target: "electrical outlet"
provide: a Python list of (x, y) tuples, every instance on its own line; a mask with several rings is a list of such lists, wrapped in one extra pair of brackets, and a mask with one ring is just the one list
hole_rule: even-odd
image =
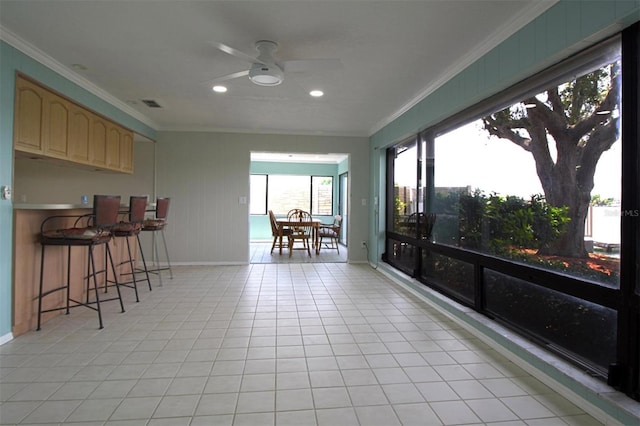
[(367, 241), (361, 241), (361, 248), (365, 248), (367, 247), (366, 242)]

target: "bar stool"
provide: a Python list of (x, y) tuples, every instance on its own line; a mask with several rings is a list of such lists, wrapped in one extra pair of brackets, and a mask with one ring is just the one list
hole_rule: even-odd
[[(126, 214), (128, 215), (128, 221), (119, 221), (112, 229), (112, 233), (115, 242), (117, 238), (124, 239), (126, 243), (128, 257), (115, 266), (119, 268), (124, 265), (129, 265), (129, 272), (121, 273), (119, 275), (131, 275), (131, 280), (123, 282), (118, 282), (119, 286), (124, 286), (135, 289), (136, 302), (139, 302), (139, 297), (137, 283), (147, 281), (150, 292), (152, 289), (148, 271), (139, 235), (142, 229), (142, 225), (144, 221), (147, 202), (147, 196), (131, 196), (129, 200), (129, 208)], [(137, 241), (137, 249), (140, 255), (140, 259), (142, 263), (142, 268), (136, 269), (137, 257), (134, 257), (131, 250), (130, 237), (135, 237)], [(144, 273), (145, 277), (138, 280), (137, 273)], [(116, 284), (111, 279), (106, 282)]]
[[(161, 271), (169, 270), (170, 278), (173, 279), (172, 271), (164, 230), (167, 224), (167, 218), (170, 201), (170, 198), (166, 197), (158, 197), (156, 200), (155, 217), (151, 218), (145, 219), (143, 223), (142, 231), (153, 232), (153, 252), (155, 269), (149, 269), (148, 272), (158, 275), (160, 284), (162, 287), (162, 276)], [(165, 257), (167, 262), (168, 267), (160, 267), (159, 262), (159, 257), (156, 234), (159, 232), (162, 238), (165, 253)]]
[[(92, 214), (76, 216), (64, 215), (52, 216), (44, 220), (41, 225), (40, 242), (42, 247), (41, 252), (40, 279), (38, 301), (38, 313), (37, 330), (41, 329), (41, 317), (43, 313), (61, 310), (66, 310), (67, 315), (71, 307), (84, 306), (98, 312), (99, 328), (103, 329), (101, 303), (113, 300), (119, 300), (121, 311), (125, 312), (109, 244), (112, 237), (111, 229), (116, 222), (120, 204), (120, 196), (94, 195)], [(67, 246), (67, 272), (66, 283), (62, 286), (43, 292), (43, 286), (45, 250), (47, 246)], [(70, 286), (71, 278), (71, 247), (88, 247), (88, 254), (87, 275), (83, 278), (87, 280), (86, 290), (86, 297), (84, 301), (72, 298)], [(98, 288), (98, 275), (105, 274), (105, 282), (107, 278), (107, 259), (111, 267), (118, 296), (107, 299), (100, 300)], [(66, 306), (43, 310), (42, 305), (43, 298), (60, 290), (66, 290)], [(62, 218), (76, 218), (73, 228), (46, 230), (55, 220)], [(105, 264), (103, 269), (97, 271), (95, 261), (94, 246), (105, 245)], [(89, 292), (93, 290), (95, 300), (90, 300)], [(93, 288), (90, 288), (90, 281), (93, 281)]]

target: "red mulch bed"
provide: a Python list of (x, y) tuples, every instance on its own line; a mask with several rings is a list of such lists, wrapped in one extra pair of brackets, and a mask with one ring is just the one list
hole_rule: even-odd
[(533, 258), (541, 259), (546, 261), (559, 262), (563, 263), (568, 269), (575, 271), (582, 271), (586, 272), (591, 271), (595, 271), (609, 276), (619, 273), (619, 268), (620, 260), (618, 259), (594, 253), (589, 253), (589, 258), (577, 258), (536, 254), (536, 250), (530, 249), (522, 249), (521, 252), (525, 253)]

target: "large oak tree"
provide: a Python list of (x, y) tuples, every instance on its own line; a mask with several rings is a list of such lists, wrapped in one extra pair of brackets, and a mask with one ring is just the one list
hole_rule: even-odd
[(564, 233), (556, 240), (540, 249), (540, 253), (574, 257), (588, 257), (584, 242), (584, 229), (593, 187), (595, 170), (601, 155), (615, 143), (619, 136), (620, 72), (619, 63), (614, 63), (577, 78), (571, 82), (550, 88), (538, 95), (532, 96), (513, 106), (484, 118), (484, 127), (490, 134), (510, 141), (532, 154), (546, 200), (550, 205), (559, 207), (567, 206), (570, 220)]

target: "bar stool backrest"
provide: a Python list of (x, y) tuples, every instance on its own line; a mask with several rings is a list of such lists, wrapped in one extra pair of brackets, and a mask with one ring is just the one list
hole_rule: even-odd
[(106, 195), (94, 195), (93, 208), (93, 226), (102, 229), (111, 227), (117, 223), (117, 219), (120, 207), (120, 196)]
[(131, 196), (129, 202), (129, 222), (134, 223), (141, 223), (144, 221), (146, 208), (147, 204), (147, 196)]
[(170, 202), (170, 198), (166, 197), (158, 197), (156, 200), (156, 219), (166, 219), (168, 212)]

